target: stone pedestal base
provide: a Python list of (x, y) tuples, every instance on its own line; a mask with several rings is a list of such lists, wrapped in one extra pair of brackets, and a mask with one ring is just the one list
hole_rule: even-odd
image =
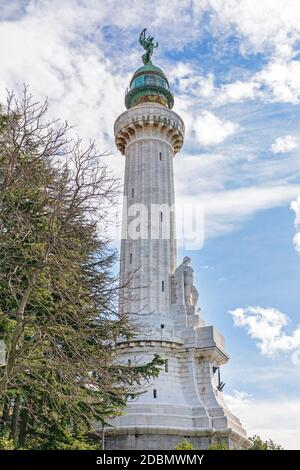
[(151, 340), (137, 338), (129, 343), (120, 344), (120, 359), (125, 363), (148, 363), (155, 353), (167, 360), (167, 366), (152, 383), (145, 384), (145, 392), (135, 400), (129, 400), (124, 414), (115, 418), (105, 430), (105, 449), (138, 450), (173, 450), (185, 437), (198, 449), (207, 449), (212, 444), (221, 442), (233, 449), (245, 449), (251, 446), (245, 431), (237, 417), (233, 415), (227, 407), (218, 388), (218, 378), (215, 373), (216, 367), (227, 361), (228, 357), (224, 349), (222, 338), (213, 327), (181, 328), (181, 340), (175, 341), (176, 335), (171, 330), (168, 338), (168, 323), (162, 332), (151, 332)]
[(181, 443), (186, 438), (193, 446), (195, 450), (207, 450), (211, 444), (223, 443), (230, 449), (247, 449), (252, 445), (247, 438), (241, 436), (228, 428), (223, 430), (206, 429), (196, 430), (164, 428), (133, 428), (106, 430), (105, 439), (105, 450), (175, 450), (177, 445)]

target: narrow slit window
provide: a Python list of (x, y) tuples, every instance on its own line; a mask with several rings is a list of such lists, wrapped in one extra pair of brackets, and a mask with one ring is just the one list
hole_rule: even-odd
[(160, 220), (162, 223), (163, 219), (163, 212), (160, 212)]
[(168, 370), (168, 360), (166, 360), (165, 365), (165, 371), (167, 374)]
[(157, 396), (157, 391), (155, 388), (153, 391), (153, 396), (156, 400)]
[(162, 291), (163, 293), (165, 290), (165, 284), (163, 279), (162, 283), (162, 287), (161, 285)]
[(159, 156), (160, 162), (162, 159), (162, 154), (163, 153), (159, 152)]
[(132, 264), (132, 253), (130, 253), (130, 264)]
[(132, 197), (133, 199), (134, 197), (134, 189), (133, 187), (131, 191)]

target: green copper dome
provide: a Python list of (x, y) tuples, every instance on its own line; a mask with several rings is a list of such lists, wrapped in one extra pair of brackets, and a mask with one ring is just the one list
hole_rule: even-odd
[(148, 74), (154, 74), (162, 77), (168, 83), (167, 77), (166, 76), (164, 72), (158, 67), (152, 64), (146, 64), (148, 65), (144, 65), (137, 69), (132, 78), (130, 84), (131, 85), (134, 79), (141, 75)]
[(151, 63), (143, 66), (136, 70), (131, 80), (125, 96), (125, 104), (127, 109), (128, 109), (138, 104), (146, 102), (155, 102), (163, 105), (169, 108), (172, 108), (174, 104), (174, 99), (170, 89), (168, 80), (164, 72), (158, 67)]

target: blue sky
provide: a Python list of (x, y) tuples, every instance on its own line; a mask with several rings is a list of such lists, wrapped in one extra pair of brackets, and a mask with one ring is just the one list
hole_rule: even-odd
[(4, 99), (6, 87), (20, 92), (23, 83), (29, 84), (32, 92), (41, 99), (49, 97), (51, 114), (76, 124), (78, 133), (86, 139), (95, 138), (100, 148), (111, 152), (108, 162), (117, 176), (123, 177), (124, 162), (113, 145), (113, 122), (124, 109), (124, 92), (134, 71), (141, 63), (142, 51), (138, 44), (138, 34), (146, 26), (160, 43), (152, 61), (165, 70), (175, 94), (174, 110), (182, 116), (186, 125), (185, 146), (175, 159), (176, 197), (178, 203), (203, 204), (205, 215), (205, 242), (202, 249), (186, 252), (181, 247), (180, 258), (187, 253), (192, 257), (203, 316), (207, 324), (214, 324), (225, 337), (231, 360), (223, 369), (226, 398), (232, 409), (239, 415), (251, 435), (255, 432), (283, 443), (288, 448), (299, 448), (300, 414), (300, 360), (298, 353), (300, 346), (299, 318), (300, 240), (297, 234), (300, 230), (300, 171), (300, 4), (298, 0), (193, 0), (154, 1), (130, 0), (122, 3), (114, 0), (0, 0), (0, 99)]

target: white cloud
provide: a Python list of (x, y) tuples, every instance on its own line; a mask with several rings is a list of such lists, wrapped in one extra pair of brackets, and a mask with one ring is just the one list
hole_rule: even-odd
[[(0, 99), (4, 98), (5, 88), (19, 90), (24, 82), (29, 84), (33, 93), (39, 97), (49, 96), (51, 112), (68, 119), (79, 126), (77, 131), (87, 137), (98, 137), (102, 144), (114, 149), (112, 135), (113, 123), (115, 118), (124, 107), (124, 93), (132, 73), (139, 64), (142, 53), (137, 41), (139, 30), (145, 23), (151, 24), (154, 31), (163, 25), (164, 30), (158, 54), (163, 47), (163, 41), (168, 41), (169, 46), (185, 42), (192, 33), (189, 24), (192, 15), (188, 11), (188, 4), (179, 0), (174, 0), (174, 7), (180, 14), (180, 20), (175, 14), (174, 21), (178, 18), (176, 25), (172, 22), (166, 21), (170, 16), (170, 11), (163, 1), (156, 1), (155, 9), (147, 2), (132, 0), (121, 6), (116, 0), (63, 0), (42, 1), (30, 0), (17, 22), (12, 18), (18, 11), (18, 4), (9, 1), (1, 3), (0, 14), (12, 20), (0, 22), (0, 54), (1, 60)], [(126, 35), (125, 26), (130, 31)], [(183, 69), (179, 74), (187, 74)], [(184, 32), (180, 35), (181, 27)], [(132, 47), (133, 40), (136, 47)]]
[[(300, 226), (300, 196), (298, 196), (291, 204), (291, 208), (295, 213), (295, 224), (296, 228), (299, 228)], [(298, 231), (295, 235), (293, 239), (293, 243), (296, 251), (300, 254), (300, 231)]]
[(189, 65), (187, 73), (181, 76), (174, 75), (174, 79), (178, 78), (178, 84), (179, 92), (183, 94), (189, 94), (190, 98), (194, 97), (201, 98), (206, 102), (211, 104), (217, 106), (249, 100), (260, 99), (267, 102), (279, 102), (296, 104), (300, 102), (300, 60), (294, 60), (289, 58), (283, 59), (276, 57), (271, 57), (270, 62), (263, 68), (259, 71), (255, 73), (246, 80), (239, 79), (230, 83), (224, 84), (218, 87), (215, 85), (216, 77), (211, 73), (205, 76), (200, 74)]
[(291, 359), (295, 365), (300, 365), (300, 325), (295, 329), (291, 335), (285, 334), (283, 330), (289, 323), (289, 318), (278, 310), (274, 308), (250, 307), (244, 308), (238, 308), (229, 312), (232, 316), (234, 321), (234, 325), (238, 327), (243, 327), (253, 339), (258, 340), (257, 345), (263, 355), (272, 356), (280, 352), (292, 352)]
[[(66, 0), (40, 1), (32, 0), (23, 4), (25, 13), (20, 13), (17, 22), (12, 17), (18, 12), (11, 2), (1, 3), (2, 10), (11, 20), (0, 22), (0, 55), (1, 59), (0, 100), (5, 88), (20, 90), (23, 82), (30, 84), (31, 91), (41, 99), (48, 95), (51, 115), (61, 117), (77, 125), (76, 131), (85, 138), (96, 138), (100, 149), (111, 151), (114, 155), (109, 158), (109, 164), (118, 176), (123, 177), (124, 159), (118, 155), (113, 142), (113, 121), (124, 108), (124, 92), (132, 72), (139, 62), (142, 51), (137, 46), (135, 38), (143, 24), (151, 24), (151, 30), (160, 42), (157, 58), (162, 50), (181, 47), (201, 38), (201, 19), (204, 11), (211, 10), (216, 13), (211, 28), (217, 43), (219, 31), (223, 39), (237, 27), (242, 42), (251, 43), (254, 49), (258, 44), (256, 34), (263, 40), (261, 46), (268, 49), (279, 23), (286, 28), (295, 29), (286, 12), (282, 14), (270, 4), (272, 23), (262, 31), (257, 23), (257, 14), (263, 25), (269, 14), (262, 0), (259, 12), (253, 13), (247, 2), (204, 1), (191, 8), (191, 2), (182, 0), (174, 0), (173, 5), (177, 13), (170, 22), (170, 11), (166, 2), (155, 0), (155, 8), (148, 2), (132, 0), (121, 6), (114, 0)], [(278, 161), (248, 165), (244, 162), (247, 154), (252, 151), (251, 145), (236, 149), (223, 147), (218, 154), (209, 154), (194, 156), (187, 161), (181, 154), (176, 161), (179, 169), (176, 179), (177, 191), (181, 199), (192, 204), (201, 197), (206, 210), (206, 236), (222, 234), (239, 226), (245, 218), (259, 210), (282, 205), (296, 196), (296, 185), (285, 184), (295, 167), (296, 162), (284, 163)], [(235, 102), (260, 95), (259, 82), (255, 77), (246, 81), (238, 80), (218, 88), (214, 76), (191, 63), (179, 62), (169, 74), (181, 89), (181, 95), (175, 97), (175, 109), (184, 119), (186, 126), (186, 143), (194, 152), (200, 144), (206, 147), (221, 143), (240, 129), (238, 124), (230, 119), (217, 116), (208, 110), (199, 112), (199, 103), (204, 100), (213, 104), (220, 97), (227, 102)], [(244, 187), (228, 190), (233, 183)], [(269, 186), (263, 186), (267, 180)], [(157, 34), (163, 29), (163, 34)]]
[[(179, 77), (178, 84), (179, 93), (185, 94), (196, 97), (200, 98), (204, 98), (208, 99), (213, 97), (215, 92), (214, 85), (214, 75), (211, 73), (206, 76), (199, 75), (191, 71), (183, 76)], [(179, 73), (182, 71), (179, 67)]]
[(248, 408), (251, 403), (252, 399), (251, 395), (246, 392), (242, 391), (234, 390), (232, 394), (230, 394), (224, 393), (223, 397), (230, 410), (236, 412), (238, 416), (242, 408), (243, 409)]
[[(221, 153), (204, 153), (199, 155), (178, 155), (174, 161), (176, 184), (176, 189), (179, 194), (186, 195), (196, 195), (222, 190), (224, 187), (224, 181), (230, 178), (230, 165), (227, 156)], [(187, 185), (187, 181), (189, 181), (190, 185)]]
[(192, 103), (203, 103), (218, 106), (243, 101), (247, 99), (255, 99), (264, 96), (260, 89), (262, 85), (254, 75), (253, 80), (246, 81), (238, 80), (232, 83), (225, 84), (218, 87), (215, 85), (216, 77), (211, 72), (206, 75), (199, 73), (193, 64), (179, 62), (170, 70), (169, 77), (171, 81), (177, 85), (178, 91), (178, 95), (182, 98), (188, 97), (190, 109)]
[[(284, 185), (254, 186), (229, 190), (218, 190), (218, 185), (220, 188), (228, 176), (226, 173), (226, 160), (224, 158), (219, 160), (220, 174), (214, 176), (213, 172), (213, 166), (199, 164), (199, 171), (196, 170), (196, 162), (189, 168), (184, 169), (184, 163), (180, 164), (175, 173), (178, 177), (178, 190), (176, 196), (176, 201), (183, 206), (197, 207), (201, 203), (204, 209), (204, 215), (205, 219), (204, 226), (206, 239), (211, 237), (223, 235), (228, 232), (237, 229), (245, 220), (248, 217), (260, 210), (264, 210), (288, 204), (290, 200), (298, 194), (300, 189), (299, 185)], [(198, 175), (201, 175), (201, 168), (203, 169), (202, 178)], [(212, 191), (208, 191), (210, 183)], [(224, 166), (224, 173), (221, 172)], [(198, 157), (200, 161), (202, 157)], [(188, 185), (185, 183), (189, 181)]]
[(298, 145), (296, 137), (291, 135), (285, 135), (287, 136), (278, 137), (275, 141), (271, 146), (271, 149), (273, 153), (285, 153), (290, 151), (298, 147)]
[(292, 202), (290, 207), (295, 213), (295, 226), (300, 225), (300, 196), (299, 196), (293, 201)]
[(271, 61), (265, 69), (255, 75), (256, 80), (268, 88), (270, 95), (269, 99), (276, 102), (283, 102), (298, 103), (300, 99), (300, 61), (296, 60), (286, 61), (279, 61)]
[[(0, 99), (5, 99), (5, 88), (14, 89), (19, 94), (24, 82), (30, 86), (30, 90), (38, 99), (43, 100), (49, 96), (49, 115), (67, 120), (76, 126), (76, 132), (85, 140), (96, 139), (100, 150), (112, 151), (117, 154), (113, 140), (113, 122), (123, 108), (124, 92), (128, 83), (129, 75), (118, 73), (109, 57), (105, 57), (105, 51), (97, 42), (101, 43), (101, 35), (97, 33), (97, 26), (108, 8), (95, 9), (99, 2), (92, 1), (89, 9), (84, 2), (68, 0), (64, 2), (41, 2), (31, 1), (27, 6), (27, 13), (17, 21), (8, 21), (0, 23), (0, 54), (1, 60)], [(109, 161), (117, 176), (122, 176), (123, 158), (116, 156)]]
[(278, 55), (286, 57), (292, 55), (292, 47), (300, 36), (300, 5), (298, 0), (210, 0), (209, 4), (216, 14), (215, 23), (215, 28), (224, 34), (234, 27), (241, 36), (241, 45), (242, 51), (246, 54), (251, 50), (255, 52), (261, 52), (271, 48)]
[[(204, 10), (209, 10), (213, 12), (211, 28), (217, 38), (221, 36), (225, 39), (229, 34), (234, 34), (239, 37), (241, 53), (247, 56), (250, 53), (261, 52), (270, 56), (269, 63), (260, 71), (256, 73), (248, 80), (238, 80), (222, 86), (218, 89), (209, 86), (206, 90), (210, 92), (209, 99), (213, 96), (213, 91), (216, 104), (222, 104), (261, 97), (275, 102), (298, 103), (300, 99), (300, 61), (295, 59), (297, 52), (297, 43), (300, 39), (300, 4), (298, 0), (208, 0), (195, 6), (193, 12), (196, 27), (198, 27)], [(187, 82), (196, 84), (196, 74), (190, 73)]]
[(297, 232), (294, 237), (293, 239), (293, 243), (296, 251), (300, 254), (300, 232)]
[(190, 64), (185, 67), (181, 64), (173, 69), (170, 77), (174, 82), (178, 84), (178, 93), (184, 95), (188, 95), (190, 104), (196, 99), (200, 99), (205, 103), (217, 106), (249, 100), (259, 99), (268, 102), (279, 102), (296, 104), (300, 102), (300, 60), (282, 59), (275, 57), (262, 69), (251, 76), (246, 80), (238, 80), (219, 86), (215, 86), (216, 78), (211, 72), (206, 75), (200, 74)]
[(216, 103), (222, 105), (227, 103), (234, 102), (242, 101), (246, 99), (254, 99), (260, 97), (260, 92), (259, 92), (261, 85), (258, 81), (242, 81), (238, 80), (238, 81), (222, 86), (218, 93), (216, 97)]
[(260, 71), (255, 73), (249, 80), (244, 81), (240, 80), (221, 86), (219, 89), (215, 88), (214, 91), (215, 105), (222, 105), (234, 102), (240, 102), (247, 99), (259, 99), (270, 102), (274, 102), (291, 103), (296, 104), (300, 102), (300, 61), (296, 60), (272, 58), (268, 64)]
[[(291, 374), (296, 371), (296, 367), (289, 366), (289, 356), (282, 357), (280, 361), (276, 360), (269, 360), (260, 356), (255, 358), (253, 356), (251, 361), (247, 360), (249, 356), (248, 350), (241, 352), (241, 356), (237, 355), (231, 358), (230, 362), (224, 367), (223, 375), (226, 383), (231, 384), (236, 387), (237, 385), (244, 390), (249, 390), (258, 392), (264, 395), (268, 394), (269, 390), (274, 390), (274, 399), (275, 397), (275, 391), (279, 395), (281, 391), (281, 384), (289, 381)], [(297, 392), (300, 387), (300, 374), (293, 374), (294, 379), (292, 383), (289, 383), (289, 392)]]
[(241, 188), (234, 190), (221, 191), (213, 194), (203, 194), (203, 201), (209, 213), (219, 215), (232, 213), (232, 215), (237, 217), (246, 216), (258, 210), (265, 209), (282, 205), (287, 201), (290, 194), (295, 192), (300, 186), (277, 186), (269, 186)]
[(224, 398), (230, 410), (240, 418), (247, 431), (248, 436), (258, 435), (265, 440), (271, 439), (275, 442), (282, 445), (286, 449), (300, 449), (299, 434), (300, 436), (300, 401), (289, 397), (282, 397), (275, 399), (256, 399), (246, 392), (234, 390), (232, 394), (224, 394)]
[(233, 122), (224, 120), (221, 119), (209, 111), (205, 110), (197, 117), (194, 123), (194, 129), (197, 141), (202, 145), (206, 146), (218, 144), (224, 141), (228, 137), (234, 134), (239, 129), (239, 125)]

